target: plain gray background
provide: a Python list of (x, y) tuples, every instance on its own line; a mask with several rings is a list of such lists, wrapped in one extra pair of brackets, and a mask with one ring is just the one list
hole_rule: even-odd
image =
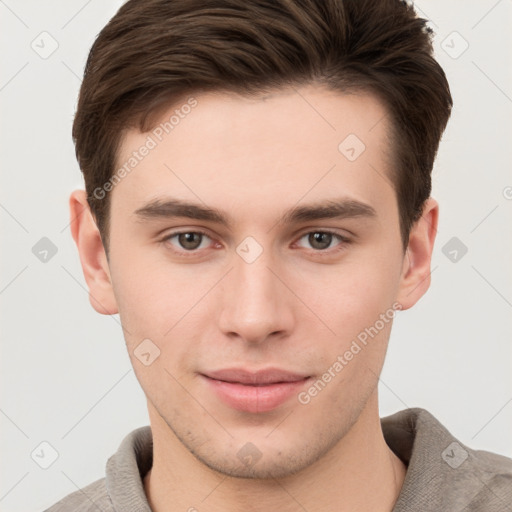
[[(118, 0), (28, 1), (0, 0), (2, 67), (0, 78), (1, 126), (1, 155), (0, 220), (2, 228), (0, 295), (2, 318), (1, 458), (0, 511), (40, 511), (70, 493), (104, 476), (105, 462), (130, 430), (149, 423), (143, 394), (134, 375), (126, 350), (118, 316), (100, 316), (90, 306), (78, 254), (69, 230), (68, 196), (73, 189), (84, 187), (71, 140), (71, 127), (86, 56), (97, 34), (122, 3)], [(380, 384), (381, 417), (411, 406), (429, 409), (460, 441), (471, 447), (497, 452), (512, 457), (512, 321), (512, 63), (512, 0), (425, 0), (415, 3), (420, 15), (427, 18), (435, 32), (435, 53), (449, 79), (455, 106), (433, 170), (433, 197), (440, 202), (440, 221), (432, 265), (432, 287), (413, 309), (397, 315)], [(50, 239), (57, 252), (44, 262), (35, 255), (43, 237)], [(39, 466), (51, 462), (52, 449), (42, 442), (50, 444), (59, 456), (46, 470)]]

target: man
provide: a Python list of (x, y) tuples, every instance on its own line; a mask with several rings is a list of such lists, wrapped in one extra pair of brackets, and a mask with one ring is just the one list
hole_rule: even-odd
[(301, 511), (511, 510), (512, 504), (512, 459), (469, 448), (452, 436), (428, 411), (416, 407), (379, 419), (377, 386), (396, 312), (410, 308), (428, 291), (439, 206), (430, 196), (432, 168), (440, 139), (450, 115), (452, 100), (445, 75), (432, 55), (431, 32), (409, 4), (395, 0), (262, 0), (242, 2), (231, 0), (129, 0), (101, 32), (90, 51), (72, 132), (87, 191), (75, 190), (70, 197), (71, 225), (93, 306), (100, 314), (119, 314), (134, 371), (146, 395), (151, 425), (131, 432), (108, 462), (106, 476), (64, 499), (48, 510), (173, 511)]

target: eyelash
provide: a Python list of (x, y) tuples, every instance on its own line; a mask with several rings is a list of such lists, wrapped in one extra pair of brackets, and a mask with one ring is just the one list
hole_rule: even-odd
[[(341, 242), (339, 246), (333, 250), (334, 249), (328, 249), (320, 250), (310, 249), (314, 254), (321, 257), (326, 256), (331, 256), (345, 250), (347, 245), (349, 245), (352, 241), (348, 238), (334, 231), (327, 229), (323, 229), (321, 230), (314, 230), (303, 233), (299, 236), (298, 241), (303, 238), (303, 237), (312, 233), (316, 233), (329, 234), (336, 238)], [(171, 239), (182, 234), (188, 233), (201, 234), (211, 239), (208, 233), (198, 228), (199, 229), (178, 231), (167, 234), (161, 241), (161, 243), (166, 243)], [(199, 249), (192, 250), (188, 251), (184, 249), (181, 251), (172, 247), (172, 251), (184, 257), (192, 257), (197, 255)]]

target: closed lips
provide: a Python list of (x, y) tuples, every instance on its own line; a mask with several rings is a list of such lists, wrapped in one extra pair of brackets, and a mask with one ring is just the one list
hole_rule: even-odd
[(283, 383), (299, 382), (308, 378), (310, 376), (293, 373), (278, 369), (268, 369), (251, 372), (244, 369), (227, 369), (209, 372), (203, 375), (209, 378), (229, 383), (233, 383), (251, 386), (262, 386)]

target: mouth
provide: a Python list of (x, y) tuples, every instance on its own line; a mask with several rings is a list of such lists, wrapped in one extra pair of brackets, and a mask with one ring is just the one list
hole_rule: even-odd
[(301, 390), (310, 380), (311, 376), (273, 368), (260, 370), (252, 372), (244, 369), (235, 368), (209, 372), (200, 375), (208, 386), (223, 403), (229, 407), (243, 412), (256, 413), (267, 412), (277, 408), (287, 402)]

